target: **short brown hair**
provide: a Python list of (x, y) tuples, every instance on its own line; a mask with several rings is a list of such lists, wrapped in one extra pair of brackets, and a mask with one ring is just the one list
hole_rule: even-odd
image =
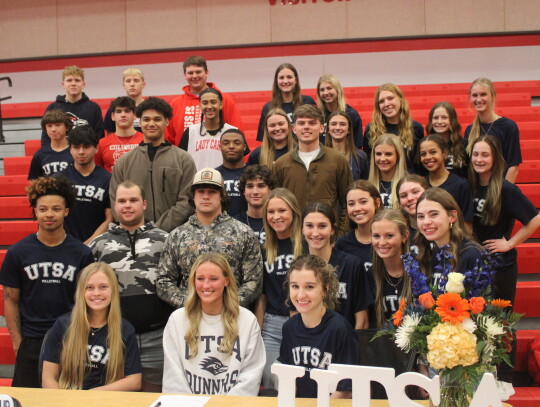
[(49, 124), (63, 123), (66, 128), (66, 133), (70, 131), (73, 127), (73, 123), (68, 115), (63, 111), (59, 109), (52, 109), (47, 111), (42, 118), (41, 123), (42, 130), (46, 132), (46, 125)]
[(313, 105), (305, 104), (296, 109), (294, 113), (294, 122), (299, 118), (304, 118), (317, 119), (322, 125), (324, 122), (324, 116), (320, 109)]
[(80, 76), (84, 82), (85, 77), (84, 76), (84, 70), (79, 67), (75, 65), (70, 65), (72, 66), (67, 66), (63, 69), (62, 76), (62, 80), (63, 80), (68, 76)]
[(119, 187), (123, 187), (127, 189), (138, 188), (141, 194), (142, 199), (145, 200), (145, 192), (142, 186), (130, 180), (126, 180), (122, 182), (116, 187), (116, 189), (115, 194), (118, 191)]
[(189, 56), (183, 63), (183, 70), (185, 74), (187, 68), (190, 66), (194, 66), (203, 67), (205, 71), (208, 71), (206, 59), (200, 56)]

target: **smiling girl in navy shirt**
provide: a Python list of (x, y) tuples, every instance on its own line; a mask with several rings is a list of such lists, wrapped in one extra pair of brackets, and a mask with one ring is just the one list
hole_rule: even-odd
[(340, 305), (338, 312), (346, 318), (355, 329), (363, 329), (368, 327), (368, 307), (373, 302), (369, 288), (366, 274), (360, 260), (356, 257), (343, 252), (333, 247), (332, 243), (337, 230), (336, 218), (331, 207), (325, 203), (316, 202), (309, 205), (303, 213), (303, 223), (302, 232), (307, 243), (310, 254), (319, 256), (335, 268), (339, 282), (339, 288), (338, 297)]
[[(310, 378), (310, 370), (315, 368), (327, 370), (331, 363), (346, 364), (350, 365), (359, 363), (359, 346), (351, 325), (339, 314), (332, 309), (337, 305), (338, 284), (335, 269), (319, 257), (311, 255), (303, 255), (294, 260), (287, 275), (287, 285), (291, 304), (297, 309), (298, 313), (289, 319), (283, 326), (283, 339), (280, 350), (279, 363), (301, 366), (307, 369), (305, 376), (296, 379), (296, 397), (306, 397), (313, 398), (317, 397), (317, 386), (315, 381)], [(349, 379), (339, 381), (336, 391), (332, 394), (330, 398), (352, 398), (352, 383)]]

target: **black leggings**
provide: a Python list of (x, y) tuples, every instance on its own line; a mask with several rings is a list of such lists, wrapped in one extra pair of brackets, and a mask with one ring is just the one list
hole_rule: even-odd
[(510, 300), (513, 306), (515, 300), (517, 280), (518, 272), (517, 263), (515, 262), (510, 265), (498, 268), (494, 276), (494, 292), (493, 298), (497, 299), (498, 298), (505, 300)]
[[(493, 297), (511, 301), (513, 306), (515, 300), (518, 270), (517, 263), (515, 262), (507, 266), (497, 269), (494, 278), (494, 293)], [(498, 367), (497, 374), (499, 380), (511, 383), (513, 375), (513, 368), (509, 366), (503, 361)], [(515, 365), (517, 341), (514, 334), (514, 338), (512, 344), (512, 350), (509, 355), (511, 364)]]

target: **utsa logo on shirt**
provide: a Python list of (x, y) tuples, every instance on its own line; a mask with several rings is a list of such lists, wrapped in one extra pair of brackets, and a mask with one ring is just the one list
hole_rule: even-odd
[(97, 188), (93, 185), (74, 185), (77, 191), (77, 199), (81, 200), (90, 201), (84, 198), (89, 198), (97, 200), (102, 202), (104, 198), (105, 190), (102, 188)]
[(90, 361), (93, 366), (94, 367), (98, 367), (93, 364), (101, 363), (99, 364), (105, 365), (107, 364), (109, 357), (109, 350), (106, 348), (102, 346), (98, 345), (88, 345), (89, 357)]
[(228, 370), (228, 366), (225, 366), (220, 360), (212, 356), (205, 359), (199, 364), (203, 370), (205, 370), (213, 374), (213, 375), (217, 375), (225, 372)]
[(332, 354), (328, 352), (322, 352), (317, 348), (309, 346), (300, 346), (292, 348), (293, 361), (295, 365), (301, 365), (305, 366), (310, 365), (314, 368), (317, 368), (326, 370), (331, 363), (332, 359)]
[(270, 274), (274, 272), (274, 267), (277, 263), (277, 270), (276, 271), (277, 275), (282, 275), (286, 274), (294, 257), (292, 253), (287, 255), (281, 255), (277, 257), (272, 264), (268, 264), (265, 260), (264, 264), (266, 271)]
[(42, 168), (44, 172), (45, 175), (51, 175), (63, 170), (68, 167), (69, 163), (64, 161), (59, 161), (61, 162), (51, 162), (43, 165)]
[[(224, 336), (217, 336), (210, 335), (208, 336), (201, 336), (200, 339), (201, 344), (203, 344), (204, 348), (204, 353), (214, 353), (218, 352), (223, 353), (220, 346)], [(240, 363), (242, 360), (240, 350), (240, 340), (241, 339), (237, 338), (234, 344), (232, 351), (232, 357), (235, 357)], [(185, 358), (190, 359), (189, 347), (187, 343), (185, 343)]]
[(346, 299), (348, 298), (347, 293), (347, 283), (345, 282), (339, 282), (338, 291), (338, 298), (341, 299)]
[(67, 266), (59, 262), (40, 262), (42, 263), (37, 263), (24, 267), (25, 272), (30, 280), (37, 280), (41, 276), (42, 278), (41, 283), (59, 283), (59, 279), (63, 279), (72, 282), (74, 281), (74, 276), (77, 269), (76, 267), (69, 265)]
[(399, 300), (398, 295), (386, 295), (384, 298), (383, 306), (385, 311), (389, 311), (394, 312), (398, 310), (399, 304)]
[[(236, 384), (239, 373), (237, 369), (232, 372), (228, 372), (228, 366), (223, 364), (223, 362), (214, 356), (208, 356), (201, 361), (199, 365), (203, 370), (208, 372), (214, 377), (204, 377), (185, 368), (185, 376), (191, 389), (194, 394), (215, 394), (226, 393)], [(200, 339), (203, 353), (216, 353), (216, 351), (221, 353), (220, 346), (224, 336), (201, 336)], [(234, 357), (241, 362), (240, 347), (239, 337), (234, 344), (232, 357)], [(186, 359), (189, 359), (189, 347), (186, 342), (185, 347), (185, 353)]]
[(225, 188), (226, 191), (229, 196), (240, 196), (240, 193), (238, 188), (239, 182), (238, 178), (237, 180), (224, 180), (224, 184)]

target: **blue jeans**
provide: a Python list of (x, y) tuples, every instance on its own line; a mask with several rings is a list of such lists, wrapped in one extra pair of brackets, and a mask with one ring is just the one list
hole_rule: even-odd
[(265, 313), (264, 318), (264, 322), (262, 332), (262, 336), (265, 347), (266, 355), (266, 362), (263, 373), (262, 383), (265, 389), (273, 389), (277, 390), (277, 385), (276, 381), (272, 379), (271, 369), (271, 365), (275, 362), (279, 355), (282, 338), (282, 326), (289, 318), (289, 316), (285, 316)]

